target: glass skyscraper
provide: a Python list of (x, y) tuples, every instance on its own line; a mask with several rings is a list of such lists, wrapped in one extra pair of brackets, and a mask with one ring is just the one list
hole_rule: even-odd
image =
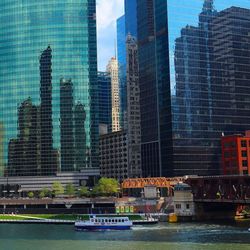
[(137, 0), (137, 22), (139, 58), (141, 101), (142, 162), (143, 176), (177, 176), (189, 174), (210, 175), (220, 173), (221, 164), (220, 139), (223, 134), (229, 134), (242, 133), (250, 128), (250, 93), (249, 89), (250, 51), (250, 2), (246, 0), (189, 0), (163, 0), (159, 1), (149, 0)]
[(0, 98), (1, 150), (0, 169), (4, 169), (5, 175), (51, 175), (58, 171), (74, 171), (90, 167), (98, 167), (98, 101), (96, 41), (96, 5), (95, 0), (81, 0), (73, 1), (45, 0), (38, 2), (34, 1), (2, 0), (0, 4), (1, 11), (0, 16)]
[(136, 4), (136, 0), (125, 0), (124, 3), (125, 10), (125, 14), (117, 19), (117, 57), (119, 65), (119, 70), (120, 92), (120, 98), (121, 106), (120, 110), (121, 124), (122, 127), (126, 126), (126, 118), (125, 120), (127, 109), (127, 98), (126, 75), (126, 39), (128, 35), (129, 34), (136, 38), (137, 36), (137, 17)]
[(124, 1), (125, 9), (125, 26), (126, 36), (127, 36), (129, 32), (131, 36), (136, 38), (137, 36), (137, 10), (136, 6), (137, 0), (126, 0)]
[(124, 127), (125, 123), (124, 118), (126, 115), (127, 106), (127, 102), (126, 95), (127, 97), (126, 84), (126, 36), (125, 23), (126, 19), (125, 15), (124, 15), (119, 18), (118, 18), (116, 23), (117, 25), (117, 58), (119, 66), (119, 85), (120, 105), (120, 121), (121, 127)]
[(99, 131), (101, 132), (100, 134), (104, 133), (108, 133), (112, 132), (112, 94), (111, 81), (111, 77), (109, 73), (105, 72), (98, 72), (98, 76), (99, 96), (99, 119), (100, 129), (104, 128), (105, 132)]

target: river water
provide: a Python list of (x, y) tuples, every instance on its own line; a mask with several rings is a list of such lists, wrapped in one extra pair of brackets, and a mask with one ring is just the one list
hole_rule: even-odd
[(84, 232), (78, 232), (74, 231), (73, 225), (43, 225), (21, 224), (0, 224), (0, 250), (91, 250), (124, 250), (153, 250), (204, 250), (250, 250), (250, 233), (246, 230), (250, 226), (250, 222), (243, 224), (219, 224), (211, 223), (207, 224), (201, 223), (193, 223), (171, 224), (166, 223), (153, 226), (137, 226), (129, 231)]

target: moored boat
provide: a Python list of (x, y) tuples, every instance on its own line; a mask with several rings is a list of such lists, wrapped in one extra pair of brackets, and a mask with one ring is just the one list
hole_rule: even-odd
[(76, 221), (75, 224), (75, 229), (78, 230), (127, 230), (131, 229), (132, 225), (133, 225), (132, 221), (130, 221), (128, 217), (107, 217), (101, 216), (103, 217), (90, 216), (89, 220), (83, 221)]

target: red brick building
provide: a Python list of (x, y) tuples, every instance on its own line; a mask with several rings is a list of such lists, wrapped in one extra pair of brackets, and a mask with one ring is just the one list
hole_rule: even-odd
[(233, 175), (237, 174), (244, 175), (249, 175), (250, 173), (250, 131), (246, 131), (245, 136), (243, 135), (239, 135), (223, 136), (221, 140), (222, 144), (222, 158), (223, 174), (226, 175)]

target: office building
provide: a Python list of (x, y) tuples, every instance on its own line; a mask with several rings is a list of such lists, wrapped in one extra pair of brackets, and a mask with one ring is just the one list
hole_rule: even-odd
[(250, 171), (250, 132), (246, 131), (245, 135), (230, 135), (221, 137), (222, 157), (222, 167), (223, 175), (249, 175)]
[(120, 130), (121, 129), (120, 124), (120, 104), (119, 85), (119, 75), (118, 77), (119, 68), (117, 59), (114, 57), (112, 57), (109, 62), (107, 66), (107, 73), (109, 73), (111, 78), (111, 91), (112, 111), (112, 132), (115, 132)]
[(120, 131), (114, 132), (100, 136), (100, 172), (101, 176), (110, 178), (114, 178), (120, 181), (124, 179), (128, 178), (128, 146), (127, 133), (122, 130)]
[[(53, 1), (45, 0), (36, 4), (32, 1), (21, 2), (17, 0), (5, 0), (1, 2), (0, 27), (0, 91), (1, 95), (0, 102), (0, 122), (4, 129), (3, 138), (3, 158), (6, 175), (11, 174), (54, 175), (58, 171), (70, 171), (99, 166), (98, 141), (98, 99), (96, 37), (96, 0), (81, 0), (63, 4), (58, 0)], [(38, 109), (39, 125), (38, 132), (40, 139), (35, 142), (32, 135), (35, 125), (25, 122), (25, 144), (22, 144), (22, 134), (19, 117), (21, 113), (20, 108), (28, 98), (33, 103), (29, 106)], [(29, 164), (21, 165), (15, 170), (13, 161), (20, 164), (24, 152), (29, 152), (30, 158), (35, 158), (34, 152), (27, 150), (30, 146), (26, 140), (29, 136), (30, 143), (37, 143), (35, 147), (40, 158), (35, 166)], [(62, 78), (66, 80), (59, 82)], [(25, 119), (29, 119), (27, 114)], [(32, 169), (33, 173), (28, 173)], [(21, 146), (22, 151), (18, 150)]]
[(140, 121), (141, 123), (140, 116), (140, 99), (139, 76), (138, 53), (138, 49), (136, 39), (129, 34), (126, 41), (127, 67), (126, 76), (127, 74), (127, 127), (128, 149), (128, 176), (131, 178), (136, 177), (140, 177), (142, 173), (141, 172), (141, 130)]
[(171, 135), (171, 108), (169, 82), (169, 57), (167, 21), (167, 1), (137, 0), (137, 29), (138, 47), (139, 69), (140, 102), (141, 120), (142, 166), (142, 173), (144, 177), (153, 176), (165, 176), (170, 174), (169, 170), (173, 166), (168, 158), (172, 153), (168, 150), (172, 148)]
[(137, 5), (137, 0), (126, 0), (124, 1), (125, 13), (125, 29), (126, 37), (129, 33), (132, 37), (137, 38), (137, 8), (136, 3)]
[(138, 49), (136, 39), (129, 35), (128, 35), (126, 43), (126, 55), (127, 53), (126, 61), (127, 68), (126, 70), (127, 80), (126, 84), (127, 90), (127, 110), (125, 119), (127, 120), (127, 125), (126, 129), (106, 134), (101, 134), (100, 139), (100, 160), (101, 176), (115, 178), (121, 181), (127, 178), (132, 178), (141, 177), (141, 146), (140, 123), (140, 96), (138, 68)]
[(250, 5), (249, 1), (215, 1), (211, 0), (197, 1), (193, 0), (184, 2), (172, 1), (165, 1), (137, 0), (137, 26), (139, 65), (139, 80), (140, 84), (142, 157), (142, 170), (143, 176), (179, 176), (189, 174), (208, 175), (219, 174), (221, 167), (221, 155), (220, 138), (222, 133), (229, 134), (242, 133), (249, 128), (249, 87), (248, 89), (250, 63), (249, 58), (249, 43)]
[(127, 110), (127, 101), (126, 76), (126, 44), (125, 15), (124, 15), (119, 18), (118, 18), (116, 23), (117, 27), (117, 57), (119, 69), (119, 74), (118, 72), (119, 78), (119, 86), (120, 106), (120, 125), (123, 129), (125, 127), (127, 122), (126, 122), (125, 118)]
[(136, 38), (137, 36), (137, 17), (136, 4), (136, 0), (125, 0), (124, 2), (125, 10), (125, 14), (117, 19), (117, 56), (119, 67), (119, 72), (120, 104), (120, 117), (121, 127), (125, 129), (127, 128), (127, 122), (126, 118), (127, 108), (127, 95), (126, 64), (127, 59), (126, 58), (126, 39), (129, 34)]
[(98, 76), (99, 96), (99, 133), (101, 134), (110, 133), (112, 130), (112, 109), (111, 88), (111, 78), (109, 73), (105, 72), (98, 72)]

